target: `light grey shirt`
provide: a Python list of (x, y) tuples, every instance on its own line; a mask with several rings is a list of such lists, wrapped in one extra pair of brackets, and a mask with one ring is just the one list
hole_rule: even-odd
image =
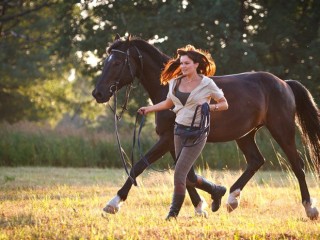
[[(174, 108), (173, 110), (176, 114), (176, 119), (175, 121), (179, 124), (185, 125), (186, 126), (190, 126), (197, 106), (202, 104), (206, 102), (210, 103), (211, 98), (217, 101), (223, 97), (224, 95), (223, 91), (215, 84), (213, 80), (206, 76), (202, 75), (202, 79), (200, 83), (190, 94), (184, 106), (174, 94), (173, 91), (177, 83), (177, 78), (173, 79), (169, 81), (169, 91), (167, 97), (171, 99), (174, 104)], [(198, 112), (194, 125), (198, 127), (201, 117), (200, 112)]]

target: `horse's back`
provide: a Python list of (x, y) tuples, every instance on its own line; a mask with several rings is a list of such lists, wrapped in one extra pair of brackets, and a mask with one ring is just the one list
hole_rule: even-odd
[(208, 141), (216, 142), (223, 141), (228, 141), (240, 138), (254, 129), (264, 125), (273, 117), (275, 117), (278, 111), (289, 111), (284, 108), (288, 107), (293, 113), (294, 105), (294, 98), (290, 88), (285, 82), (272, 74), (265, 72), (249, 72), (237, 74), (211, 77), (217, 86), (222, 89), (228, 102), (229, 107), (228, 110), (212, 114), (212, 134), (209, 135)]

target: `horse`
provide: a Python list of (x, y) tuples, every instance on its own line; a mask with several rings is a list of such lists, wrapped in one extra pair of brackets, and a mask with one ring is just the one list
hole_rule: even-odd
[[(320, 117), (319, 110), (309, 90), (297, 80), (283, 80), (268, 72), (259, 71), (220, 76), (212, 76), (211, 78), (224, 93), (229, 105), (228, 110), (211, 114), (211, 129), (207, 139), (208, 143), (235, 141), (245, 157), (247, 165), (241, 176), (236, 180), (230, 188), (226, 206), (229, 213), (239, 206), (241, 192), (248, 182), (265, 162), (264, 158), (256, 145), (255, 136), (258, 130), (264, 126), (279, 145), (285, 154), (293, 172), (297, 178), (300, 189), (302, 204), (309, 219), (313, 220), (318, 219), (319, 212), (312, 202), (306, 181), (304, 169), (304, 162), (298, 152), (295, 140), (296, 126), (298, 126), (302, 137), (310, 155), (313, 165), (319, 172), (320, 160)], [(165, 63), (171, 58), (143, 39), (132, 37), (122, 38), (117, 34), (113, 42), (108, 49), (108, 56), (105, 60), (101, 74), (92, 93), (97, 103), (106, 103), (120, 89), (133, 83), (134, 79), (138, 78), (144, 88), (148, 93), (153, 105), (167, 98), (168, 86), (160, 85), (160, 75)], [(140, 174), (151, 164), (169, 151), (174, 157), (173, 140), (173, 129), (175, 117), (171, 110), (156, 112), (156, 131), (159, 136), (158, 142), (147, 152), (143, 158), (133, 165), (131, 172), (136, 177)], [(115, 197), (109, 201), (108, 206), (117, 211), (122, 203), (126, 200), (133, 183), (129, 177)]]

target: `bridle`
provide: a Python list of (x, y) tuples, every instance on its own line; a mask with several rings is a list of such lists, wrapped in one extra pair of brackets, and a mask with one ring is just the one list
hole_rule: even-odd
[[(125, 55), (125, 61), (117, 79), (114, 84), (111, 85), (109, 89), (110, 93), (114, 95), (114, 106), (113, 108), (109, 105), (110, 108), (114, 114), (115, 131), (119, 150), (123, 166), (127, 174), (133, 185), (137, 186), (137, 183), (135, 179), (135, 176), (131, 176), (127, 167), (127, 164), (124, 155), (127, 156), (123, 148), (122, 148), (119, 135), (117, 122), (121, 119), (123, 114), (127, 109), (127, 105), (129, 100), (129, 96), (131, 91), (135, 76), (134, 76), (131, 64), (130, 63), (130, 47), (129, 47), (126, 52), (116, 49), (112, 49), (111, 52), (118, 52)], [(125, 102), (119, 115), (118, 115), (116, 111), (117, 109), (117, 98), (118, 86), (122, 77), (124, 70), (127, 64), (131, 75), (132, 81), (127, 85), (126, 90)], [(141, 67), (140, 78), (142, 77), (143, 67), (143, 61), (142, 56), (139, 50), (135, 45), (134, 47), (138, 54), (140, 62)], [(133, 150), (132, 148), (131, 160), (131, 164), (133, 167)], [(134, 174), (133, 170), (132, 173)]]
[[(133, 83), (135, 78), (132, 67), (130, 63), (130, 47), (129, 47), (126, 52), (116, 49), (112, 49), (111, 52), (117, 52), (125, 55), (125, 61), (120, 72), (118, 77), (114, 84), (110, 85), (109, 92), (113, 95), (115, 99), (114, 103), (114, 108), (112, 108), (108, 102), (110, 108), (112, 112), (116, 115), (118, 121), (119, 120), (121, 119), (123, 114), (127, 109), (127, 107), (129, 99), (130, 91), (131, 93)], [(120, 82), (126, 66), (128, 66), (132, 80), (127, 86), (126, 89), (125, 101), (123, 105), (122, 104), (122, 109), (119, 115), (116, 112), (116, 107), (117, 98), (118, 86)], [(141, 53), (137, 47), (133, 46), (136, 50), (137, 51), (141, 67), (140, 78), (142, 77), (143, 67), (143, 59)]]

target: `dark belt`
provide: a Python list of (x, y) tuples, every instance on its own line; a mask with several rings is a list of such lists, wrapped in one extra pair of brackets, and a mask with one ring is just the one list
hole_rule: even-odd
[(175, 128), (177, 128), (177, 127), (181, 129), (189, 131), (198, 130), (201, 128), (199, 127), (195, 127), (187, 126), (180, 124), (179, 124), (175, 122)]

